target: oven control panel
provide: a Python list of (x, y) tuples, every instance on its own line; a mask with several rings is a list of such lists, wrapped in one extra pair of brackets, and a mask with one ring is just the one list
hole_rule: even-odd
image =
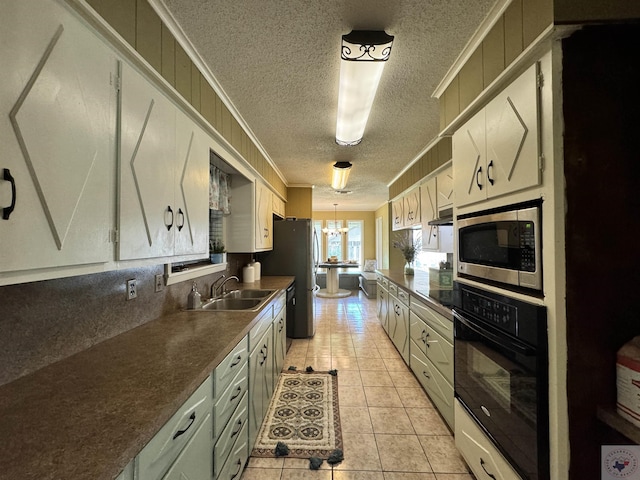
[(517, 307), (498, 300), (487, 297), (477, 293), (472, 292), (463, 288), (461, 293), (462, 299), (462, 309), (466, 312), (473, 314), (477, 317), (515, 336), (517, 332)]

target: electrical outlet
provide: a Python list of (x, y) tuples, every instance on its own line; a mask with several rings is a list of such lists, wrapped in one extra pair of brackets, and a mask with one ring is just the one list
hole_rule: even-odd
[(163, 290), (164, 286), (164, 277), (162, 274), (159, 274), (155, 275), (155, 292), (160, 292)]
[(129, 300), (133, 299), (137, 297), (137, 283), (135, 279), (131, 279), (126, 282), (127, 290), (127, 300)]

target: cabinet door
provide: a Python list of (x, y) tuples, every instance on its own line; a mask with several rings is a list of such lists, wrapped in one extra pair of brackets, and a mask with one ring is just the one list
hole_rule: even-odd
[(403, 199), (404, 226), (406, 227), (420, 224), (421, 220), (421, 210), (420, 187), (417, 187), (407, 192)]
[(120, 234), (119, 256), (121, 260), (171, 256), (173, 252), (174, 236), (179, 213), (174, 204), (175, 126), (175, 107), (166, 97), (137, 71), (125, 64), (122, 69), (121, 108), (119, 230)]
[(378, 318), (385, 331), (385, 332), (389, 333), (389, 329), (388, 304), (388, 291), (382, 287), (382, 283), (378, 283), (377, 288), (378, 292), (377, 299), (377, 310)]
[[(32, 0), (10, 0), (2, 3), (3, 13), (0, 17), (0, 136), (2, 151), (0, 162), (0, 213), (9, 215), (9, 219), (0, 219), (0, 273), (50, 267), (113, 261), (113, 247), (108, 236), (114, 227), (115, 187), (115, 133), (116, 103), (115, 76), (118, 63), (108, 47), (63, 6), (57, 3)], [(15, 182), (15, 197), (8, 179), (3, 180), (3, 169), (8, 169)], [(15, 207), (11, 214), (8, 209), (15, 198)]]
[(271, 325), (265, 333), (253, 352), (250, 357), (250, 366), (249, 375), (250, 381), (249, 396), (249, 434), (250, 445), (254, 444), (272, 395), (273, 391), (273, 371), (272, 336)]
[(209, 246), (209, 211), (208, 206), (209, 184), (209, 137), (203, 129), (183, 113), (177, 110), (176, 115), (176, 152), (174, 206), (176, 213), (174, 255), (197, 254), (207, 254)]
[(212, 429), (211, 414), (209, 414), (205, 420), (200, 426), (192, 438), (182, 451), (177, 459), (162, 480), (208, 479), (210, 478), (213, 470), (212, 443)]
[(453, 159), (454, 195), (458, 207), (486, 199), (486, 149), (485, 126), (485, 110), (483, 109), (455, 132), (452, 139)]
[(453, 206), (453, 195), (454, 189), (453, 168), (450, 167), (438, 174), (436, 178), (437, 182), (437, 210), (439, 211)]
[(506, 88), (486, 106), (487, 177), (488, 196), (497, 196), (538, 185), (541, 179), (539, 160), (537, 81), (537, 64), (533, 66)]
[(404, 228), (403, 204), (403, 200), (402, 198), (392, 202), (392, 230), (398, 230)]
[(437, 226), (433, 225), (428, 225), (428, 222), (437, 218), (438, 214), (437, 205), (436, 176), (421, 185), (421, 195), (422, 215), (423, 219), (422, 226), (422, 250), (437, 251), (439, 248), (439, 230)]
[(409, 343), (408, 320), (408, 307), (402, 304), (397, 298), (390, 296), (391, 308), (389, 313), (390, 323), (390, 334), (392, 341), (407, 364), (409, 363)]
[(256, 191), (256, 224), (255, 222), (256, 249), (269, 249), (273, 247), (272, 230), (272, 194), (270, 190), (257, 180), (255, 185)]
[(284, 366), (284, 361), (286, 354), (286, 307), (283, 307), (276, 316), (273, 326), (274, 346), (273, 350), (274, 352), (274, 364), (273, 387), (275, 388), (281, 372)]

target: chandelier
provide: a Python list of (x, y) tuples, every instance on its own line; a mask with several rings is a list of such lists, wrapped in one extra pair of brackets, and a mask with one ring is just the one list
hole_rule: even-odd
[(326, 227), (321, 231), (329, 236), (335, 236), (344, 234), (349, 231), (349, 227), (342, 227), (338, 228), (337, 215), (337, 204), (334, 204), (334, 225), (333, 223), (334, 228), (330, 228)]

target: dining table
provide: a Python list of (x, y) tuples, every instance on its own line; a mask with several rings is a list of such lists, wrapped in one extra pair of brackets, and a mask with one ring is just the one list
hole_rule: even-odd
[(326, 281), (326, 288), (320, 289), (316, 294), (317, 297), (326, 298), (340, 298), (349, 296), (351, 294), (350, 290), (342, 289), (339, 288), (339, 270), (345, 268), (356, 268), (360, 266), (358, 263), (346, 262), (323, 262), (318, 265), (319, 268), (324, 268), (327, 270)]

